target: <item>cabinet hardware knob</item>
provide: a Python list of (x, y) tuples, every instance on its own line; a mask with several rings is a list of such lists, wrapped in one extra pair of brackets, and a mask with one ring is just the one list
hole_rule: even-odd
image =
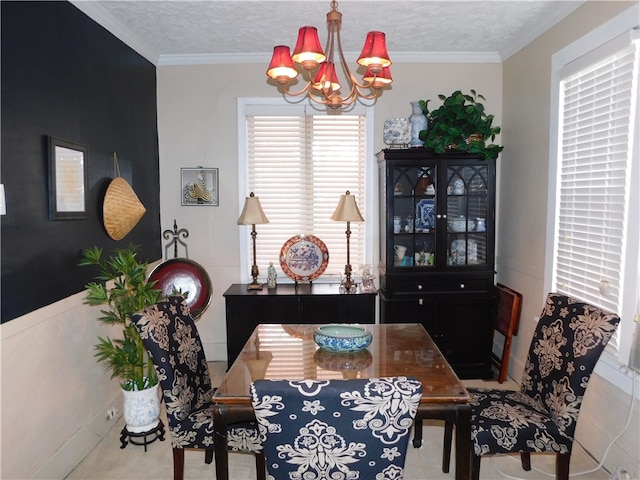
[(421, 291), (423, 288), (424, 287), (420, 284), (418, 285), (417, 286), (417, 290)]
[(465, 288), (465, 284), (461, 283), (460, 286), (461, 289), (464, 289)]
[(422, 298), (418, 300), (418, 304), (421, 305), (423, 305), (423, 300)]

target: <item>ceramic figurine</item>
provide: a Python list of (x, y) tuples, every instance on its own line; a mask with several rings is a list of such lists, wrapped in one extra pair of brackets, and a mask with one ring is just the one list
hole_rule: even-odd
[(272, 262), (271, 261), (267, 270), (267, 288), (271, 289), (276, 288), (277, 284), (277, 274)]

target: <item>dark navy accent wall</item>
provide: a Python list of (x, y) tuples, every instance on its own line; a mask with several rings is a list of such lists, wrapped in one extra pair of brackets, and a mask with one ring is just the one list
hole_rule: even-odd
[[(5, 184), (7, 215), (1, 217), (1, 319), (5, 322), (81, 291), (95, 273), (87, 267), (78, 267), (80, 249), (96, 245), (102, 246), (106, 252), (132, 244), (141, 245), (140, 258), (152, 261), (161, 258), (156, 81), (156, 67), (68, 2), (1, 1), (1, 183)], [(50, 221), (48, 199), (48, 157), (47, 135), (88, 146), (88, 219)], [(102, 201), (109, 182), (114, 176), (113, 152), (118, 156), (121, 175), (131, 184), (147, 211), (133, 231), (121, 241), (113, 241), (107, 236), (102, 223)]]

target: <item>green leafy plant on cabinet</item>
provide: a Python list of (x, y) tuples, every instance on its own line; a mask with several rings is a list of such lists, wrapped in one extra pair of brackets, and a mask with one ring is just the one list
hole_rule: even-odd
[(423, 112), (428, 118), (428, 129), (420, 132), (420, 139), (424, 141), (424, 146), (438, 153), (454, 150), (477, 155), (485, 159), (495, 159), (504, 147), (494, 143), (496, 135), (500, 133), (501, 127), (493, 125), (494, 115), (486, 113), (484, 104), (479, 101), (486, 98), (472, 89), (468, 95), (458, 90), (447, 96), (441, 94), (437, 96), (444, 103), (436, 109), (429, 111), (428, 106), (429, 100), (420, 100), (419, 104)]

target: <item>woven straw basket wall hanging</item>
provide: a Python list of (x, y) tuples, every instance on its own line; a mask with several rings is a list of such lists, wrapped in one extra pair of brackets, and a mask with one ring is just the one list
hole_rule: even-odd
[(110, 238), (114, 240), (121, 240), (132, 230), (142, 217), (146, 211), (146, 209), (126, 180), (120, 177), (120, 173), (116, 155), (114, 151), (114, 165), (116, 178), (111, 181), (108, 187), (104, 198), (103, 207), (103, 221), (105, 229)]

